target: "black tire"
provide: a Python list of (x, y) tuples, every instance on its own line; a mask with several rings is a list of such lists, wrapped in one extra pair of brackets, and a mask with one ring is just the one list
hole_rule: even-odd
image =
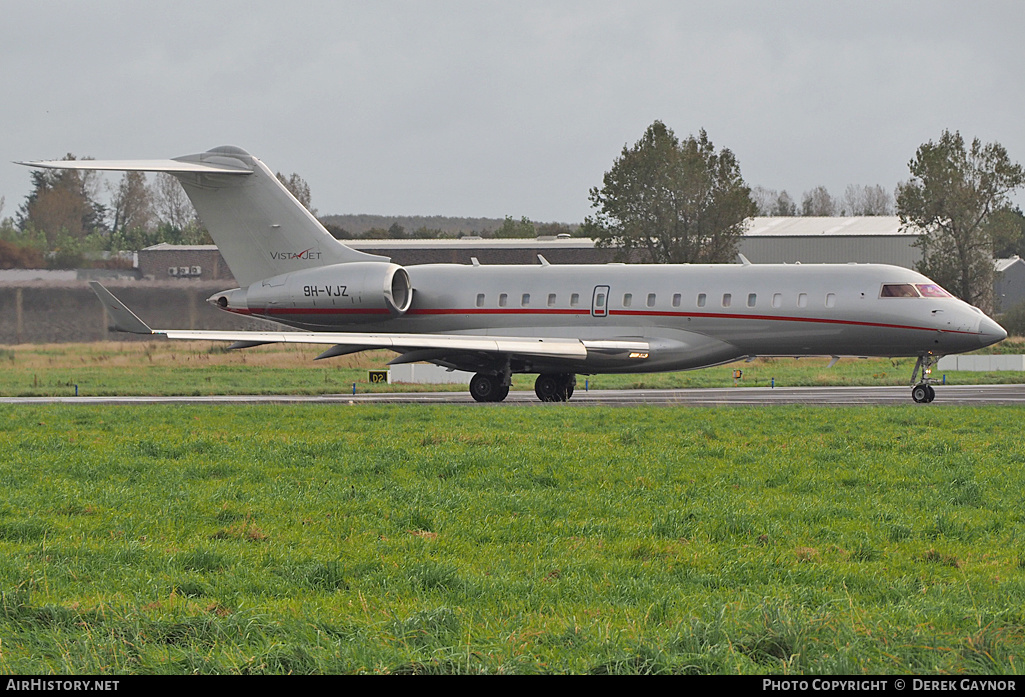
[(576, 376), (573, 374), (566, 374), (562, 376), (565, 390), (565, 400), (567, 401), (572, 398), (576, 382)]
[(921, 384), (914, 387), (912, 391), (912, 399), (917, 403), (926, 403), (930, 401), (929, 396), (929, 385)]
[(565, 395), (565, 390), (558, 375), (554, 374), (540, 374), (535, 382), (535, 395), (543, 402), (550, 402), (563, 401), (561, 395)]
[(542, 402), (560, 402), (567, 401), (572, 394), (575, 383), (575, 376), (571, 374), (540, 374), (535, 383), (535, 393)]
[(469, 390), (472, 397), (479, 402), (486, 402), (499, 401), (506, 396), (508, 389), (506, 387), (506, 393), (496, 400), (496, 396), (501, 394), (499, 380), (497, 376), (480, 373), (476, 373), (470, 382)]

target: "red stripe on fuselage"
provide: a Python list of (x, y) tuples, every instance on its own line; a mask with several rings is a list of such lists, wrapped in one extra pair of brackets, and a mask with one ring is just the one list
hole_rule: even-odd
[[(937, 331), (942, 333), (976, 335), (976, 332), (898, 324), (814, 317), (779, 316), (727, 313), (704, 313), (649, 310), (610, 310), (608, 315), (743, 320), (812, 323), (922, 331)], [(463, 309), (443, 308), (426, 308), (407, 311), (406, 315), (539, 315), (543, 316), (562, 315), (588, 316), (592, 313), (586, 309), (542, 309), (520, 308), (467, 308)], [(233, 309), (227, 308), (232, 313), (260, 316), (283, 315), (387, 315), (391, 313), (386, 309), (307, 308)]]

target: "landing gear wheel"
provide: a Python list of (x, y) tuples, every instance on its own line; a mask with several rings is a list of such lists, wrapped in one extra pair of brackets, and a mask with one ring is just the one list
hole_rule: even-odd
[(542, 402), (556, 402), (567, 401), (572, 395), (575, 384), (575, 376), (571, 374), (540, 374), (535, 383), (535, 393)]
[(567, 401), (572, 398), (574, 391), (576, 383), (576, 379), (575, 375), (571, 374), (565, 374), (564, 377), (565, 388), (566, 398)]
[(935, 398), (935, 390), (931, 385), (923, 383), (915, 386), (912, 391), (912, 398), (917, 403), (931, 403)]
[(508, 394), (509, 390), (509, 386), (501, 384), (501, 377), (482, 373), (476, 373), (470, 382), (469, 390), (472, 397), (479, 402), (498, 402), (504, 400)]
[[(916, 363), (912, 376), (911, 382), (913, 386), (912, 393), (912, 399), (917, 403), (930, 403), (934, 400), (936, 395), (931, 383), (932, 381), (931, 374), (933, 367), (939, 362), (939, 356), (928, 354), (919, 357)], [(919, 374), (921, 375), (921, 381), (916, 384)]]

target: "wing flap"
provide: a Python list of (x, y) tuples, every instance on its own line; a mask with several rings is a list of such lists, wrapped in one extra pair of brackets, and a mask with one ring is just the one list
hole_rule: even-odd
[(488, 353), (524, 355), (571, 359), (586, 359), (588, 349), (578, 339), (558, 339), (435, 334), (371, 334), (332, 332), (275, 332), (196, 330), (153, 330), (152, 334), (165, 335), (170, 339), (268, 343), (294, 343), (342, 345), (366, 349), (393, 349), (403, 351), (417, 349), (433, 349), (449, 351), (471, 351)]

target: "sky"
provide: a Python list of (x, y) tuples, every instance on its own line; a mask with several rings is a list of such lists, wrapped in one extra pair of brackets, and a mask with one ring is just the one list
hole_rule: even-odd
[(168, 2), (10, 0), (0, 5), (4, 33), (0, 45), (0, 195), (6, 199), (0, 217), (13, 216), (29, 190), (29, 170), (12, 162), (75, 156), (114, 159), (175, 157), (229, 144), (244, 148), (274, 170), (306, 179), (318, 214), (433, 215), (530, 219), (576, 223), (593, 211), (588, 196), (626, 146), (632, 146), (654, 120), (661, 120), (682, 138), (704, 129), (716, 147), (733, 150), (748, 185), (788, 191), (793, 199), (822, 184), (839, 198), (848, 184), (894, 186), (909, 178), (908, 165), (918, 147), (949, 130), (1005, 146), (1013, 162), (1025, 162), (1025, 4), (1019, 0), (967, 2), (923, 1), (585, 1), (399, 0), (307, 2), (179, 0)]

